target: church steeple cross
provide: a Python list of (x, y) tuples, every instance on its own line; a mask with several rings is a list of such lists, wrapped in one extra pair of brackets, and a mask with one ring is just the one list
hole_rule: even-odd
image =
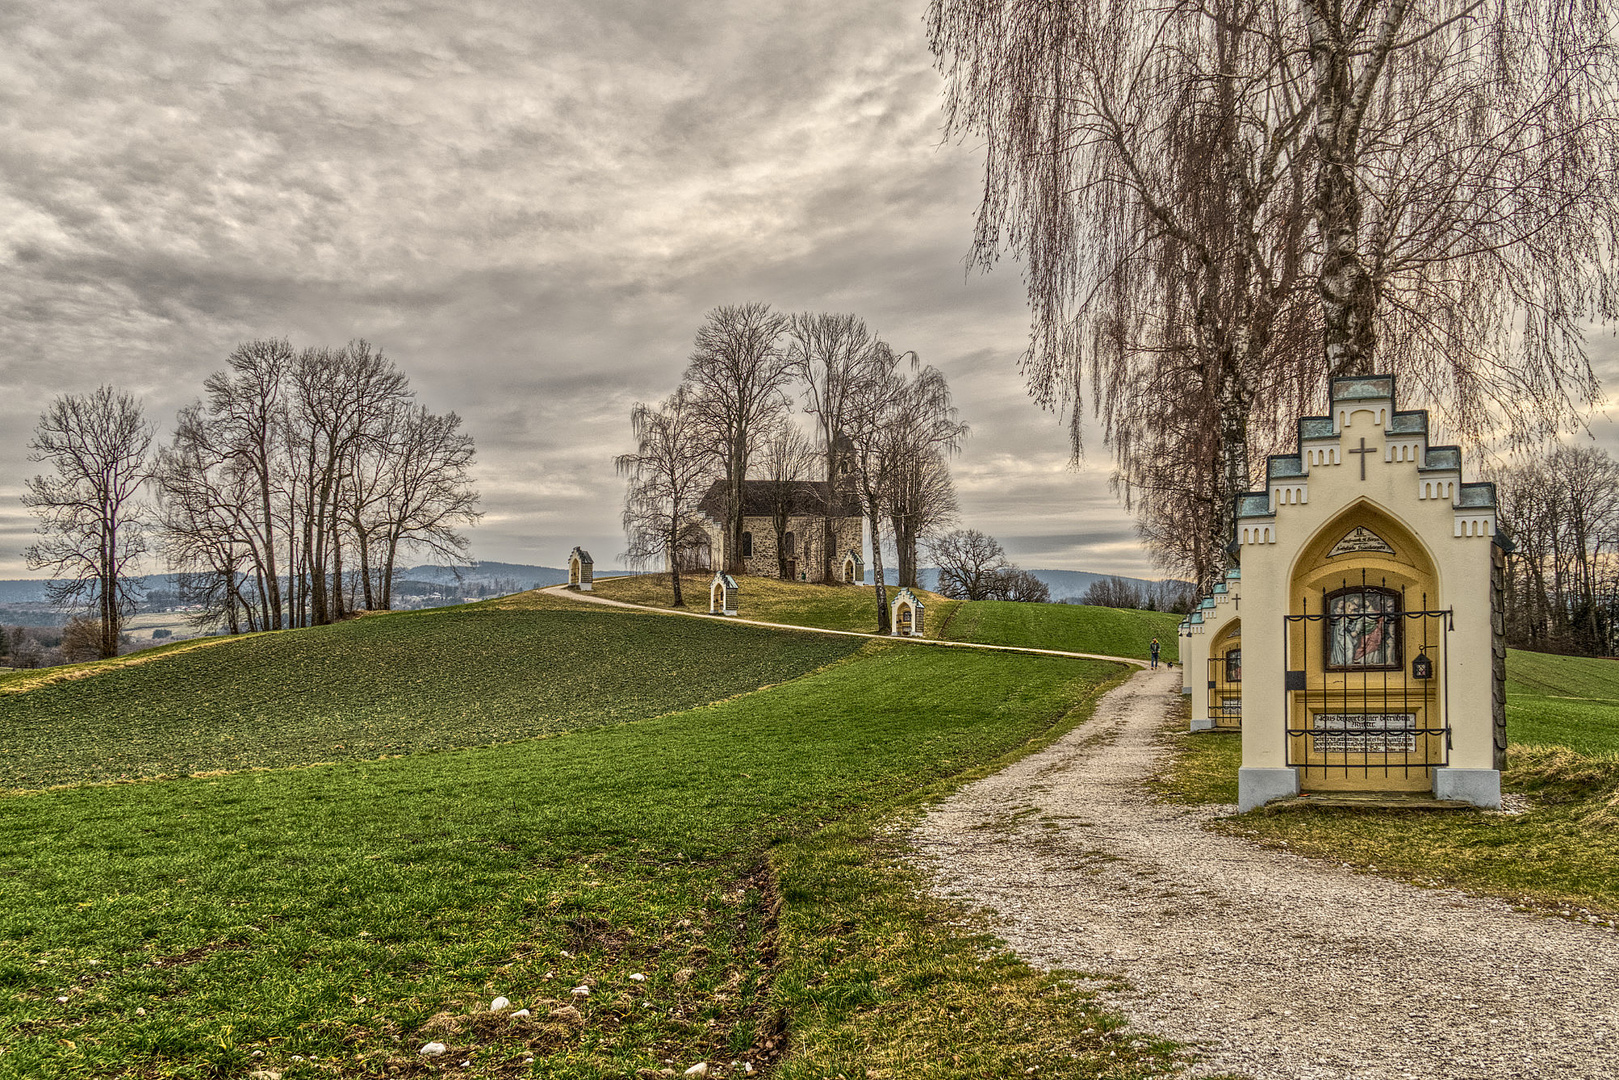
[(1360, 455), (1360, 480), (1364, 481), (1366, 478), (1366, 459), (1364, 455), (1375, 452), (1373, 449), (1366, 447), (1364, 435), (1360, 439), (1360, 445), (1359, 449), (1350, 449), (1348, 453)]

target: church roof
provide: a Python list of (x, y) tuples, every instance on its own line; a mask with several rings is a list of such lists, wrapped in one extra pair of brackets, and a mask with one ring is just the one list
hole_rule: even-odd
[[(818, 481), (789, 481), (780, 483), (785, 489), (789, 515), (824, 515), (828, 513), (826, 495), (828, 484)], [(743, 485), (743, 517), (769, 516), (773, 513), (778, 482), (767, 480), (744, 480)], [(716, 522), (724, 521), (725, 495), (725, 481), (717, 478), (699, 501), (697, 510)], [(845, 517), (859, 517), (862, 511), (858, 498), (851, 492), (845, 491), (834, 505), (838, 513)]]

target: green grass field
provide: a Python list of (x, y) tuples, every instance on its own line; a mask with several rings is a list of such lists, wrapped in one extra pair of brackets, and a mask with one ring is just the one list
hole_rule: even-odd
[(1034, 604), (993, 601), (966, 602), (944, 628), (944, 637), (953, 640), (1148, 658), (1150, 641), (1155, 635), (1161, 642), (1161, 659), (1171, 663), (1178, 659), (1178, 638), (1176, 628), (1181, 616), (1165, 613), (1063, 604)]
[(661, 715), (789, 679), (849, 655), (860, 646), (857, 640), (621, 612), (528, 594), (525, 599), (364, 618), (347, 624), (185, 647), (152, 662), (110, 661), (104, 674), (64, 679), (36, 672), (30, 693), (2, 692), (26, 684), (16, 679), (0, 690), (0, 789), (354, 759), (509, 742), (552, 732)]
[[(1446, 814), (1313, 808), (1306, 810), (1262, 810), (1217, 823), (1216, 827), (1303, 855), (1313, 855), (1430, 884), (1456, 886), (1582, 917), (1592, 912), (1619, 918), (1619, 662), (1512, 651), (1508, 655), (1508, 761), (1503, 777), (1503, 792), (1529, 798), (1531, 807), (1522, 814)], [(1154, 782), (1161, 796), (1182, 803), (1235, 803), (1237, 796), (1236, 772), (1241, 760), (1241, 738), (1227, 733), (1186, 733), (1182, 718), (1166, 728), (1164, 735), (1174, 757)]]
[[(0, 802), (0, 1077), (239, 1077), (261, 1068), (287, 1078), (424, 1075), (632, 1078), (709, 1060), (715, 1077), (744, 1075), (731, 1061), (775, 1062), (777, 1076), (1158, 1075), (1170, 1070), (1171, 1047), (1137, 1041), (1081, 994), (1010, 959), (956, 912), (920, 897), (887, 852), (881, 823), (930, 795), (1076, 723), (1116, 665), (860, 642), (596, 608), (532, 596), (221, 643), (0, 695), (9, 791)], [(200, 776), (47, 790), (15, 790), (126, 774), (204, 772)], [(497, 993), (532, 1011), (525, 1019), (485, 1011)], [(432, 1039), (453, 1051), (430, 1063), (416, 1049)], [(207, 769), (278, 766), (213, 776)]]

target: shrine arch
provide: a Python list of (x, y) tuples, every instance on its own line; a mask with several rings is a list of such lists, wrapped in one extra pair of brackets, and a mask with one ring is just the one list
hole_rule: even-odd
[(1432, 768), (1445, 764), (1449, 725), (1444, 702), (1449, 620), (1436, 559), (1411, 526), (1369, 499), (1359, 499), (1334, 516), (1301, 546), (1290, 573), (1285, 627), (1288, 764), (1299, 769), (1300, 788), (1322, 790), (1423, 791), (1432, 787)]

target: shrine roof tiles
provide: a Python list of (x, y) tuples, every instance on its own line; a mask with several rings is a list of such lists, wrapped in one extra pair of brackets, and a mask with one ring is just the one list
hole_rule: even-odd
[(1299, 420), (1299, 440), (1334, 438), (1337, 433), (1334, 429), (1332, 417), (1306, 417)]
[(1226, 571), (1225, 578), (1230, 581), (1236, 581), (1241, 579), (1241, 574), (1240, 567), (1232, 567)]
[(1264, 492), (1243, 494), (1237, 497), (1236, 518), (1263, 517), (1270, 517), (1275, 516), (1270, 508), (1269, 494)]
[(1217, 595), (1227, 594), (1230, 591), (1228, 585), (1223, 581), (1222, 581), (1215, 584), (1212, 590), (1213, 593)]
[(1462, 457), (1460, 448), (1453, 446), (1428, 447), (1425, 457), (1425, 461), (1419, 468), (1425, 471), (1459, 471), (1462, 466)]
[(1267, 460), (1267, 480), (1291, 477), (1301, 477), (1307, 475), (1301, 455), (1278, 455), (1270, 456)]
[(1460, 485), (1455, 505), (1460, 508), (1493, 508), (1497, 505), (1495, 484), (1488, 482), (1477, 482)]
[(572, 552), (578, 555), (582, 563), (594, 563), (588, 551), (580, 547), (575, 547)]
[(1390, 434), (1426, 434), (1428, 430), (1428, 415), (1426, 410), (1396, 411), (1386, 428), (1386, 432)]
[(1369, 377), (1346, 377), (1332, 379), (1330, 397), (1334, 402), (1360, 400), (1394, 399), (1394, 376), (1371, 376)]

